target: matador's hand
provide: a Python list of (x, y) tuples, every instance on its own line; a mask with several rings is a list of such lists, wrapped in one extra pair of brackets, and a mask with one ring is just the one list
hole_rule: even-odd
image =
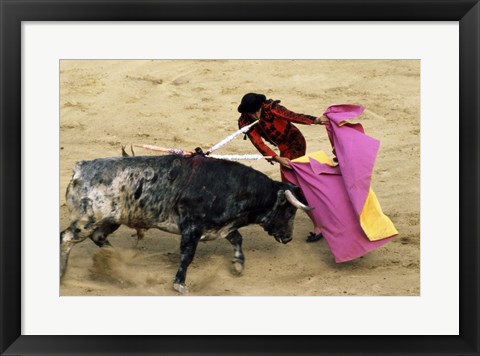
[(290, 164), (290, 159), (289, 159), (285, 157), (276, 156), (273, 160), (277, 162), (283, 167), (288, 169), (292, 169), (291, 165)]
[(329, 120), (326, 116), (322, 115), (321, 117), (317, 117), (314, 121), (313, 123), (316, 124), (324, 125), (325, 123), (329, 121)]

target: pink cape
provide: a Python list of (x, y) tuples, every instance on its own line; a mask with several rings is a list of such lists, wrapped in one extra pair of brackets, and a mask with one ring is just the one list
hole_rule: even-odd
[(337, 263), (356, 259), (390, 241), (393, 237), (389, 237), (375, 241), (370, 241), (360, 225), (360, 215), (362, 211), (370, 189), (371, 176), (379, 146), (379, 141), (364, 134), (363, 127), (359, 124), (344, 123), (344, 120), (358, 116), (363, 112), (364, 108), (360, 106), (350, 105), (336, 105), (328, 108), (324, 114), (331, 120), (326, 126), (330, 140), (337, 156), (339, 164), (335, 167), (319, 162), (311, 157), (307, 163), (291, 162), (292, 170), (282, 169), (285, 178), (291, 183), (300, 187), (308, 203), (314, 210), (309, 214), (317, 227), (319, 227)]

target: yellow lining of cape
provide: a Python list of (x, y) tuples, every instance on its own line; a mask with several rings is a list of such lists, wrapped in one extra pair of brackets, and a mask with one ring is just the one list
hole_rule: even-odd
[(360, 217), (360, 224), (365, 233), (370, 241), (380, 240), (398, 234), (398, 232), (390, 219), (384, 214), (376, 196), (371, 187)]
[[(398, 234), (398, 232), (392, 222), (383, 212), (376, 196), (372, 189), (370, 188), (365, 204), (360, 215), (360, 224), (363, 230), (370, 241), (380, 240)], [(326, 155), (324, 151), (318, 151), (292, 160), (292, 162), (304, 163), (308, 163), (310, 158), (312, 158), (323, 164), (327, 164), (331, 166), (335, 166), (332, 160)]]
[(327, 164), (331, 166), (335, 166), (332, 160), (328, 157), (324, 151), (317, 151), (310, 154), (305, 155), (292, 160), (292, 162), (301, 163), (309, 163), (309, 158), (312, 158), (319, 162), (323, 164)]

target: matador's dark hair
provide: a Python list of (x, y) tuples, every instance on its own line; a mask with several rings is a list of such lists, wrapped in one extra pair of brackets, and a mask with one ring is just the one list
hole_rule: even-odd
[(238, 112), (243, 113), (253, 113), (259, 110), (261, 106), (266, 100), (266, 96), (262, 94), (251, 93), (247, 93), (249, 94), (244, 95), (239, 106), (238, 107)]

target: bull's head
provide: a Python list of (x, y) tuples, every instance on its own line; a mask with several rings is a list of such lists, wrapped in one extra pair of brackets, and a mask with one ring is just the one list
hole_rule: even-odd
[(309, 211), (313, 209), (298, 200), (295, 196), (292, 190), (300, 190), (293, 186), (291, 189), (279, 190), (277, 194), (277, 199), (271, 211), (266, 215), (261, 224), (262, 227), (279, 242), (281, 242), (285, 244), (292, 240), (293, 225), (294, 219), (297, 209), (301, 209), (305, 211)]

